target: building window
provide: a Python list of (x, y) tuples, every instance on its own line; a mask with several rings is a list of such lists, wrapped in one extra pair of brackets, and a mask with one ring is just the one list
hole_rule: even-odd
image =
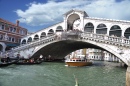
[(2, 30), (6, 29), (5, 28), (5, 25), (2, 25)]
[(21, 39), (18, 39), (18, 43), (21, 43)]
[(11, 37), (9, 37), (8, 41), (11, 41)]
[(13, 32), (16, 32), (16, 28), (15, 29), (14, 27)]
[(10, 28), (10, 32), (13, 32), (13, 28), (11, 26)]
[(12, 42), (15, 42), (15, 38), (12, 38)]

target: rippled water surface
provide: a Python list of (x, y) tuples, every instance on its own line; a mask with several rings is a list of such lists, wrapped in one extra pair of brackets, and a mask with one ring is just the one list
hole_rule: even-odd
[(125, 79), (126, 69), (121, 67), (117, 67), (120, 65), (116, 63), (107, 62), (103, 62), (97, 61), (93, 63), (95, 64), (91, 66), (81, 67), (67, 67), (66, 68), (65, 63), (61, 63), (51, 62), (53, 63), (45, 62), (41, 63), (43, 64), (37, 65), (12, 65), (8, 67), (2, 68), (0, 68), (0, 86), (75, 86), (75, 82), (74, 75), (78, 80), (79, 86), (125, 86)]

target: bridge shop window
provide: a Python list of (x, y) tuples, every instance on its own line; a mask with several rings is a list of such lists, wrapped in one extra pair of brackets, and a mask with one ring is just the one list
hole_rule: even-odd
[(46, 33), (44, 32), (42, 32), (40, 38), (46, 37)]
[(126, 29), (124, 35), (126, 38), (130, 39), (130, 27)]
[(99, 24), (96, 29), (96, 33), (99, 34), (107, 34), (107, 28), (105, 24)]
[(56, 32), (63, 32), (63, 30), (62, 26), (59, 26), (56, 28)]
[(39, 38), (38, 34), (37, 36), (36, 34), (34, 37), (34, 40), (38, 40)]
[(109, 33), (110, 37), (112, 35), (119, 37), (121, 37), (122, 30), (121, 30), (120, 26), (116, 25), (115, 25), (111, 27)]
[(50, 35), (54, 34), (54, 32), (51, 28), (48, 32), (48, 35)]
[(24, 39), (22, 42), (22, 44), (26, 44), (26, 40)]
[(94, 25), (91, 23), (87, 23), (84, 28), (84, 32), (89, 32), (93, 33), (94, 29)]
[(32, 42), (32, 38), (30, 36), (27, 41), (27, 43)]

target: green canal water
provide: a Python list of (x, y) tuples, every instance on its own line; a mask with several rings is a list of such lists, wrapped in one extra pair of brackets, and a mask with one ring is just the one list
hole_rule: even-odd
[(0, 86), (75, 86), (75, 82), (74, 75), (78, 80), (79, 86), (125, 86), (126, 69), (122, 67), (119, 67), (119, 64), (115, 63), (100, 61), (95, 61), (94, 64), (95, 65), (83, 67), (67, 67), (66, 68), (65, 63), (61, 63), (51, 62), (53, 63), (45, 62), (41, 63), (43, 64), (37, 65), (12, 65), (8, 67), (2, 68), (0, 68)]

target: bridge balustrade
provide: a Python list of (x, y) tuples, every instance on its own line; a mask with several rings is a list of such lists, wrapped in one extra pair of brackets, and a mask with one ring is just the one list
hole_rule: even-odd
[(38, 40), (37, 41), (33, 41), (29, 43), (25, 44), (23, 44), (14, 48), (11, 49), (14, 51), (18, 51), (32, 47), (36, 46), (42, 43), (48, 43), (51, 39), (51, 41), (55, 39), (55, 35), (52, 35)]
[(101, 42), (108, 43), (112, 44), (117, 45), (117, 44), (125, 47), (130, 47), (130, 40), (122, 37), (109, 36), (101, 34), (97, 34), (85, 32), (83, 34), (82, 32), (82, 36), (81, 34), (82, 38), (86, 38), (90, 40), (97, 41)]

